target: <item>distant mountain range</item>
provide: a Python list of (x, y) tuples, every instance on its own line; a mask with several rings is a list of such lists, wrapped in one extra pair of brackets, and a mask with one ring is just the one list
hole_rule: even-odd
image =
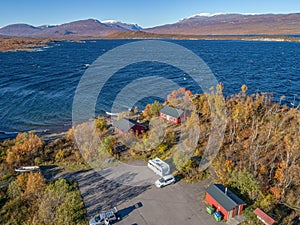
[(163, 34), (173, 34), (196, 35), (239, 35), (256, 34), (269, 35), (292, 34), (300, 34), (300, 13), (293, 14), (262, 14), (254, 15), (232, 14), (221, 14), (205, 15), (201, 14), (190, 17), (173, 24), (169, 24), (148, 29), (146, 29), (147, 32)]
[(142, 28), (135, 24), (130, 24), (114, 21), (107, 21), (101, 22), (97, 20), (93, 19), (88, 19), (86, 20), (81, 20), (63, 24), (59, 25), (47, 25), (35, 27), (27, 24), (14, 24), (6, 26), (0, 29), (0, 35), (12, 36), (23, 37), (49, 37), (47, 38), (56, 37), (104, 37), (110, 34), (129, 31), (134, 31), (142, 29)]
[(183, 19), (175, 23), (144, 29), (136, 24), (130, 24), (111, 20), (109, 21), (100, 21), (93, 19), (81, 20), (59, 25), (46, 25), (37, 27), (26, 24), (13, 24), (0, 28), (0, 35), (6, 36), (29, 37), (65, 38), (70, 37), (96, 37), (100, 38), (116, 36), (120, 38), (123, 34), (127, 37), (131, 37), (141, 32), (146, 33), (155, 34), (155, 37), (170, 35), (248, 35), (252, 34), (271, 35), (294, 34), (300, 34), (300, 13), (296, 13), (292, 14), (259, 14), (255, 15), (235, 14), (200, 14)]

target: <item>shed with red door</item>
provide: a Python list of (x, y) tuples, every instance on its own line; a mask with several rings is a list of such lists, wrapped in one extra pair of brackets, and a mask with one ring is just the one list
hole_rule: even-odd
[(226, 187), (221, 184), (213, 184), (206, 189), (206, 197), (205, 195), (206, 202), (222, 215), (223, 219), (227, 221), (234, 217), (242, 215), (242, 211), (245, 204), (245, 203)]
[(170, 122), (174, 124), (179, 124), (185, 121), (185, 114), (183, 110), (176, 108), (168, 106), (164, 106), (159, 112), (160, 112), (160, 118), (161, 118)]

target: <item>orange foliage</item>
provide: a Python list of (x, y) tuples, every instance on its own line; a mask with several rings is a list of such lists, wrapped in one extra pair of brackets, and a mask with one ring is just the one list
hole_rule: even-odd
[(264, 174), (262, 175), (268, 174), (268, 170), (267, 170), (266, 166), (263, 165), (260, 169), (260, 174)]
[(177, 94), (182, 94), (186, 92), (186, 89), (184, 88), (179, 88), (177, 92), (179, 93)]
[(15, 144), (12, 148), (8, 150), (7, 154), (6, 161), (9, 164), (19, 164), (19, 165), (23, 163), (26, 164), (31, 164), (34, 162), (34, 158), (38, 156), (39, 151), (43, 146), (43, 141), (35, 134), (31, 132), (29, 133), (19, 133), (16, 138), (15, 140)]
[(233, 164), (232, 160), (227, 160), (226, 159), (225, 164), (227, 167), (234, 165)]
[(185, 93), (185, 95), (191, 97), (192, 96), (192, 92), (190, 90), (186, 90)]
[(276, 199), (280, 199), (281, 198), (281, 194), (279, 193), (281, 193), (279, 188), (275, 187), (271, 187), (270, 190), (270, 191), (274, 196)]
[(143, 112), (143, 116), (146, 117), (148, 117), (148, 113), (149, 115), (151, 105), (149, 104), (147, 104)]

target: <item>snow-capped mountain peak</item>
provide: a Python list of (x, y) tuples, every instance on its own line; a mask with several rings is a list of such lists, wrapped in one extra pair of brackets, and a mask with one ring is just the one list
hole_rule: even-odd
[(100, 22), (107, 24), (111, 24), (118, 23), (118, 21), (114, 20), (105, 20)]
[(180, 21), (191, 19), (196, 18), (202, 18), (200, 17), (206, 18), (220, 15), (224, 15), (227, 13), (198, 13), (200, 14), (195, 14), (185, 18), (181, 19)]
[(198, 13), (200, 14), (196, 14), (186, 18), (187, 19), (189, 19), (195, 17), (211, 17), (219, 15), (222, 15), (226, 13)]
[(180, 21), (191, 19), (198, 18), (202, 18), (200, 17), (207, 18), (216, 16), (220, 16), (223, 15), (221, 16), (237, 15), (245, 16), (246, 15), (260, 15), (256, 13), (224, 13), (218, 12), (220, 13), (203, 13), (195, 14), (191, 16), (184, 18), (181, 20)]
[(138, 30), (142, 30), (142, 26), (141, 28), (140, 26), (136, 24), (126, 23), (114, 20), (104, 20), (106, 21), (101, 21), (101, 23), (105, 23), (104, 24), (120, 28), (127, 30), (137, 31)]

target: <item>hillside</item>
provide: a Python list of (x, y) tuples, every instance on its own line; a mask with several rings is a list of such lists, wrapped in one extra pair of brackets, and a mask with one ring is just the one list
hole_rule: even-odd
[(187, 18), (173, 24), (169, 24), (147, 29), (145, 31), (153, 33), (164, 34), (174, 34), (197, 35), (235, 35), (258, 34), (270, 35), (287, 34), (300, 34), (300, 12), (295, 14), (270, 14), (252, 15), (232, 14), (198, 15)]
[(118, 32), (122, 32), (134, 30), (138, 30), (139, 26), (138, 25), (122, 23), (118, 22), (110, 23), (101, 22), (97, 20), (91, 19), (81, 20), (54, 26), (45, 25), (36, 27), (30, 25), (24, 24), (14, 24), (6, 26), (0, 29), (0, 35), (10, 36), (25, 37), (53, 37), (57, 38), (80, 37), (104, 37), (110, 34)]
[(0, 35), (24, 37), (75, 38), (91, 37), (100, 38), (108, 37), (114, 33), (133, 32), (129, 36), (135, 38), (139, 37), (140, 33), (134, 33), (134, 32), (141, 31), (153, 34), (160, 35), (154, 37), (165, 38), (164, 34), (171, 35), (197, 35), (275, 35), (300, 34), (300, 13), (295, 13), (293, 14), (257, 14), (253, 15), (237, 14), (201, 14), (189, 17), (172, 24), (168, 24), (144, 29), (138, 25), (111, 20), (107, 21), (100, 21), (93, 19), (82, 20), (66, 23), (59, 25), (52, 25), (34, 26), (26, 24), (13, 24), (0, 28)]
[(21, 36), (25, 37), (34, 35), (40, 31), (40, 28), (36, 27), (26, 24), (13, 24), (4, 27), (0, 29), (0, 33), (1, 35), (10, 36)]
[(252, 36), (246, 35), (195, 35), (173, 34), (164, 34), (152, 33), (141, 30), (137, 31), (135, 31), (119, 32), (111, 34), (105, 37), (105, 38), (110, 39), (163, 39), (186, 40), (234, 40), (257, 41), (284, 41), (288, 42), (290, 41), (295, 42), (299, 42), (300, 41), (300, 37), (294, 37), (282, 35), (250, 35)]
[(111, 26), (100, 22), (100, 21), (96, 20), (88, 19), (90, 20), (85, 20), (77, 21), (60, 25), (50, 28), (41, 30), (37, 35), (38, 36), (49, 37), (64, 37), (66, 36), (71, 37), (75, 37), (79, 36), (82, 37), (89, 36), (93, 36), (102, 37), (112, 33), (126, 31), (126, 29), (118, 27)]

